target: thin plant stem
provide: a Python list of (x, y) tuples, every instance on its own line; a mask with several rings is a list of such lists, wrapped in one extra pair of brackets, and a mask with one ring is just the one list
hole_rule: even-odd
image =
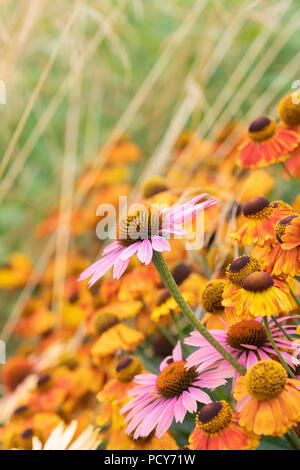
[(283, 357), (282, 356), (272, 336), (267, 318), (265, 316), (264, 318), (264, 323), (269, 341), (270, 341), (279, 359), (283, 366), (291, 377), (294, 379), (298, 380), (296, 376), (287, 364)]
[(290, 179), (295, 179), (294, 177), (286, 166), (284, 162), (280, 162), (281, 165), (285, 171), (288, 175)]
[(168, 290), (184, 314), (196, 330), (219, 352), (223, 358), (231, 364), (240, 374), (244, 375), (247, 371), (242, 366), (209, 332), (196, 317), (194, 313), (185, 300), (182, 295), (161, 253), (154, 251), (152, 261)]
[(180, 341), (182, 345), (190, 355), (190, 353), (193, 351), (189, 348), (189, 346), (184, 343), (184, 335), (180, 327), (177, 319), (175, 314), (172, 311), (171, 314), (172, 320), (174, 324)]
[(174, 347), (176, 344), (176, 342), (169, 333), (169, 331), (162, 325), (158, 323), (158, 327), (163, 335), (166, 337), (170, 344)]
[(295, 446), (298, 449), (296, 450), (300, 450), (300, 440), (294, 429), (292, 429), (289, 431), (292, 441), (294, 442)]
[(276, 325), (287, 339), (291, 341), (292, 341), (292, 339), (290, 335), (283, 329), (279, 322), (278, 323), (275, 317), (276, 316), (273, 316), (271, 317), (274, 322)]

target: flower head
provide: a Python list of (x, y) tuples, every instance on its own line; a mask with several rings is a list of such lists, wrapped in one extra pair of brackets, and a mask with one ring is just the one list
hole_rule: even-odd
[(288, 289), (285, 283), (282, 281), (269, 275), (268, 273), (260, 271), (250, 273), (246, 276), (243, 282), (242, 288), (233, 289), (227, 296), (224, 295), (223, 305), (234, 309), (235, 314), (240, 318), (248, 319), (254, 317), (278, 315), (281, 312), (288, 312), (292, 309), (288, 295)]
[(183, 358), (180, 343), (174, 348), (172, 356), (166, 358), (161, 364), (159, 374), (143, 374), (135, 376), (135, 381), (138, 385), (129, 392), (129, 396), (135, 397), (131, 400), (122, 408), (121, 413), (128, 413), (124, 421), (128, 423), (126, 433), (130, 434), (134, 431), (133, 438), (146, 437), (155, 429), (155, 435), (158, 437), (162, 436), (170, 427), (174, 418), (178, 422), (182, 422), (187, 412), (194, 413), (197, 409), (197, 402), (208, 403), (211, 401), (209, 396), (199, 388), (214, 388), (225, 383), (222, 371), (204, 371), (200, 374), (193, 368), (186, 368), (187, 363)]
[(105, 248), (103, 252), (104, 257), (85, 270), (80, 276), (79, 281), (91, 277), (89, 281), (89, 286), (93, 285), (100, 278), (114, 265), (113, 276), (115, 279), (119, 279), (125, 271), (129, 263), (131, 257), (136, 254), (141, 263), (147, 265), (151, 262), (154, 250), (159, 252), (170, 251), (170, 245), (166, 238), (173, 234), (184, 235), (185, 232), (179, 225), (192, 219), (201, 211), (206, 208), (218, 202), (212, 198), (200, 203), (198, 202), (208, 195), (202, 194), (184, 204), (172, 209), (164, 209), (160, 212), (156, 206), (149, 207), (145, 205), (140, 205), (131, 210), (127, 215), (120, 218), (117, 230), (117, 240)]
[(239, 157), (238, 162), (241, 167), (253, 169), (265, 167), (270, 165), (287, 159), (289, 155), (299, 144), (299, 137), (297, 133), (278, 124), (277, 125), (273, 118), (263, 117), (259, 117), (251, 123), (248, 129), (248, 135), (244, 142), (239, 149)]
[(293, 209), (281, 205), (276, 202), (270, 203), (265, 197), (256, 197), (246, 202), (243, 206), (243, 211), (244, 221), (240, 227), (235, 231), (231, 233), (231, 238), (240, 245), (246, 245), (250, 246), (254, 244), (261, 246), (275, 242), (276, 238), (274, 230), (275, 224), (281, 219), (291, 214)]
[(264, 360), (256, 363), (250, 367), (245, 376), (238, 379), (237, 385), (234, 391), (234, 397), (238, 402), (238, 409), (240, 412), (239, 424), (248, 430), (259, 434), (274, 435), (281, 436), (298, 423), (300, 419), (300, 410), (299, 406), (300, 392), (300, 381), (288, 378), (286, 371), (280, 363), (273, 360)]
[(210, 404), (204, 405), (196, 417), (196, 426), (189, 438), (190, 450), (251, 450), (259, 445), (258, 436), (245, 430), (237, 425), (238, 418), (238, 414), (234, 413), (227, 401), (221, 400)]
[[(230, 326), (225, 324), (225, 330), (212, 329), (210, 332), (215, 339), (234, 357), (235, 357), (244, 368), (248, 368), (258, 361), (270, 359), (277, 356), (277, 354), (269, 340), (267, 334), (264, 324), (261, 318), (242, 320)], [(198, 349), (187, 357), (187, 363), (189, 367), (196, 367), (198, 371), (205, 367), (218, 367), (222, 369), (225, 377), (233, 377), (233, 386), (235, 386), (237, 379), (241, 374), (231, 366), (222, 357), (198, 332), (194, 331), (184, 340), (185, 344), (192, 346)], [(296, 334), (296, 325), (284, 324), (290, 317), (277, 318), (277, 324), (271, 320), (269, 324), (271, 333), (276, 345), (284, 359), (291, 368), (295, 369), (299, 362), (293, 353), (298, 350), (297, 344), (293, 341), (286, 338), (282, 335)]]

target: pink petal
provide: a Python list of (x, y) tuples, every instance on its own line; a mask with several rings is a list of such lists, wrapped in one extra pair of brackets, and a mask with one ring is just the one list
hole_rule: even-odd
[(178, 341), (174, 349), (173, 350), (172, 354), (174, 362), (178, 362), (182, 360), (182, 353), (180, 341)]
[(117, 260), (114, 265), (113, 276), (114, 279), (120, 279), (120, 278), (127, 268), (129, 263), (130, 259), (124, 260), (121, 259), (121, 255)]
[(183, 404), (182, 396), (179, 396), (176, 402), (174, 409), (174, 413), (176, 422), (178, 422), (182, 423), (182, 422), (184, 419), (186, 414), (186, 410)]
[(125, 248), (120, 257), (123, 261), (124, 261), (128, 259), (135, 254), (138, 250), (141, 244), (140, 240), (139, 242), (135, 242), (135, 243), (126, 248)]
[(158, 236), (153, 236), (151, 239), (153, 249), (159, 252), (166, 251), (170, 251), (171, 249), (170, 245), (168, 241), (162, 237)]
[(145, 238), (139, 247), (138, 252), (138, 257), (141, 263), (147, 265), (151, 262), (153, 253), (152, 247), (150, 242), (147, 238), (146, 240)]

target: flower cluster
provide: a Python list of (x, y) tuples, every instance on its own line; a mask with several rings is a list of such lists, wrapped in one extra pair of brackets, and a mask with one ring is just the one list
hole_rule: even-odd
[[(2, 449), (71, 449), (146, 450), (249, 450), (267, 446), (273, 437), (280, 438), (283, 447), (299, 448), (300, 396), (300, 213), (299, 174), (300, 163), (300, 107), (288, 94), (278, 105), (279, 122), (271, 117), (259, 117), (251, 123), (246, 134), (242, 124), (230, 123), (239, 139), (231, 147), (225, 146), (228, 132), (224, 128), (214, 143), (203, 139), (194, 132), (185, 132), (175, 141), (171, 159), (164, 175), (147, 177), (129, 210), (119, 214), (114, 240), (108, 244), (96, 238), (97, 207), (102, 201), (119, 210), (119, 197), (132, 195), (134, 177), (141, 164), (141, 149), (124, 137), (109, 149), (106, 164), (98, 170), (97, 162), (87, 168), (77, 181), (78, 205), (72, 208), (69, 229), (72, 241), (66, 254), (53, 252), (37, 280), (33, 262), (26, 254), (13, 253), (0, 269), (0, 289), (13, 292), (36, 281), (31, 297), (26, 297), (18, 314), (9, 319), (4, 332), (12, 335), (16, 348), (1, 369), (3, 395), (0, 400), (0, 440)], [(39, 241), (61, 230), (60, 213), (54, 210), (35, 229)], [(288, 195), (281, 190), (281, 181), (290, 177)], [(194, 235), (201, 236), (202, 244), (189, 248)], [(100, 243), (102, 255), (98, 258)]]

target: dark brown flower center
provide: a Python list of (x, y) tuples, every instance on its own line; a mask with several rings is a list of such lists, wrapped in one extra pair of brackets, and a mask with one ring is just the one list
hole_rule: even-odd
[(159, 392), (165, 397), (170, 398), (176, 397), (180, 395), (189, 388), (197, 376), (196, 369), (193, 367), (188, 370), (185, 366), (187, 362), (183, 360), (181, 361), (174, 362), (169, 365), (158, 375), (156, 384)]
[(278, 222), (275, 227), (276, 238), (279, 243), (282, 243), (282, 236), (284, 235), (286, 228), (286, 227), (290, 225), (293, 219), (297, 217), (296, 215), (290, 215), (292, 216), (288, 216)]
[(248, 132), (256, 132), (261, 131), (269, 125), (271, 121), (270, 120), (269, 118), (265, 117), (259, 117), (251, 123), (248, 130), (250, 131)]
[(273, 118), (263, 117), (259, 117), (251, 123), (248, 129), (248, 133), (251, 140), (255, 142), (260, 143), (264, 142), (273, 137), (276, 130), (276, 123)]
[(258, 197), (250, 200), (246, 203), (243, 206), (243, 213), (245, 217), (257, 219), (266, 218), (268, 218), (271, 214), (273, 210), (273, 207), (267, 199), (263, 197)]
[(253, 292), (262, 292), (270, 288), (274, 285), (274, 281), (273, 279), (268, 273), (264, 272), (254, 272), (247, 275), (243, 283), (243, 288), (246, 290)]
[(236, 349), (245, 350), (244, 344), (253, 346), (262, 347), (265, 343), (267, 339), (267, 334), (265, 328), (258, 321), (252, 320), (242, 320), (231, 327), (227, 334), (227, 343), (232, 347)]
[(235, 260), (227, 267), (226, 271), (226, 275), (230, 282), (237, 286), (241, 287), (246, 276), (251, 273), (260, 270), (261, 266), (259, 262), (256, 258), (247, 256), (241, 256)]
[(179, 285), (190, 275), (192, 271), (190, 267), (185, 263), (180, 263), (173, 269), (172, 274), (176, 283)]
[(222, 432), (231, 424), (233, 416), (233, 412), (230, 406), (226, 401), (222, 400), (217, 402), (207, 404), (202, 407), (196, 418), (197, 427), (201, 429), (205, 433), (212, 436), (218, 434)]

